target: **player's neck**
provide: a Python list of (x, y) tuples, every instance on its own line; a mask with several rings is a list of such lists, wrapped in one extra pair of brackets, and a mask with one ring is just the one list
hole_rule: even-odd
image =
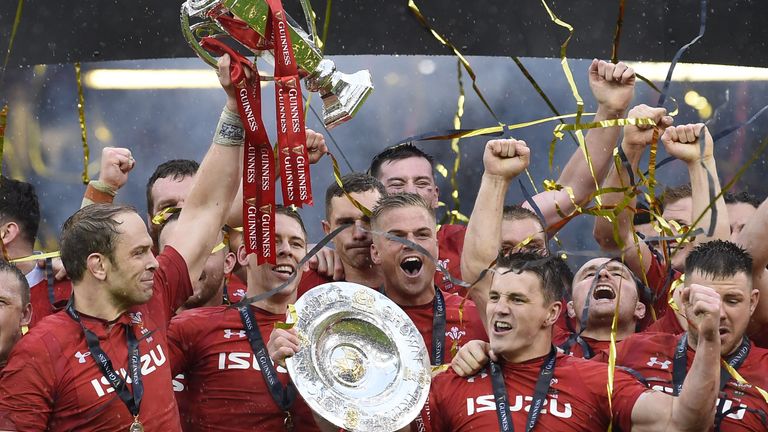
[(384, 283), (384, 279), (381, 270), (380, 266), (375, 265), (367, 266), (363, 268), (356, 268), (352, 266), (348, 266), (344, 265), (345, 281), (364, 285), (370, 287), (375, 288), (380, 286)]
[[(32, 255), (34, 251), (32, 244), (28, 244), (17, 241), (15, 241), (5, 245), (6, 250), (11, 260), (26, 257)], [(14, 265), (25, 275), (34, 269), (37, 265), (37, 259), (32, 261), (21, 262)]]
[(385, 281), (384, 286), (385, 295), (399, 306), (421, 306), (433, 302), (435, 293), (431, 278), (428, 285), (426, 284), (416, 293), (412, 293)]
[(99, 284), (82, 281), (73, 285), (74, 299), (74, 308), (79, 312), (83, 314), (110, 322), (116, 320), (131, 306), (119, 303), (115, 299), (108, 295), (107, 288)]
[(288, 305), (295, 302), (295, 296), (293, 296), (293, 300), (291, 301), (292, 296), (272, 296), (272, 297), (254, 302), (251, 304), (254, 306), (273, 314), (277, 315), (286, 313)]
[(521, 363), (547, 355), (552, 350), (551, 334), (547, 334), (546, 332), (542, 332), (530, 345), (521, 348), (514, 352), (506, 353), (501, 355), (505, 362), (512, 363)]
[[(610, 340), (612, 331), (610, 325), (602, 325), (598, 326), (588, 326), (581, 334), (581, 336), (591, 338), (598, 341), (606, 341)], [(616, 334), (616, 340), (618, 341), (626, 338), (635, 332), (635, 322), (625, 323), (626, 324), (619, 323)]]

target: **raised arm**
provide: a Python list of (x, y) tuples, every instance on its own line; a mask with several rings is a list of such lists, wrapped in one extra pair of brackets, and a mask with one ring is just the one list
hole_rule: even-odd
[(94, 203), (112, 203), (117, 192), (127, 181), (129, 172), (134, 168), (135, 162), (130, 150), (126, 148), (110, 147), (104, 147), (102, 151), (99, 174), (98, 180), (91, 180), (88, 184), (81, 204), (81, 208)]
[(768, 271), (766, 267), (768, 263), (768, 198), (758, 208), (734, 241), (750, 253), (753, 259), (753, 285), (760, 290), (760, 298), (751, 319), (749, 330), (750, 336), (756, 332), (763, 334), (765, 326), (768, 321), (768, 299), (768, 284)]
[(696, 352), (693, 363), (683, 383), (683, 388), (678, 398), (656, 391), (647, 392), (640, 396), (632, 411), (632, 431), (702, 431), (711, 429), (715, 418), (715, 404), (718, 394), (721, 349), (719, 331), (721, 300), (719, 294), (711, 288), (699, 285), (693, 285), (685, 288), (683, 294), (683, 301), (686, 307), (687, 316), (692, 319), (691, 325), (696, 326), (698, 335), (690, 334), (689, 345), (695, 348)]
[[(618, 140), (620, 132), (618, 127), (589, 129), (585, 137), (585, 143), (595, 177), (594, 179), (584, 153), (580, 148), (576, 149), (564, 168), (557, 182), (572, 189), (576, 203), (581, 206), (587, 203), (596, 189), (596, 181), (601, 182), (610, 167), (612, 153)], [(622, 118), (634, 96), (635, 76), (634, 70), (621, 62), (614, 64), (596, 59), (590, 64), (588, 72), (590, 88), (598, 105), (594, 121), (608, 120)], [(556, 225), (562, 218), (558, 212), (558, 207), (566, 216), (575, 209), (567, 190), (541, 192), (533, 198), (542, 213), (546, 228)], [(554, 235), (557, 230), (548, 230), (548, 235)], [(528, 202), (523, 205), (530, 208)]]
[[(467, 229), (461, 260), (461, 270), (463, 278), (468, 281), (475, 281), (479, 275), (497, 256), (501, 242), (501, 229), (504, 200), (510, 182), (529, 165), (530, 151), (525, 142), (512, 139), (504, 140), (492, 140), (487, 143), (483, 157), (484, 171), (472, 214)], [(470, 290), (470, 296), (475, 302), (484, 324), (490, 277), (490, 274)]]
[[(220, 140), (216, 136), (200, 166), (178, 221), (177, 226), (167, 243), (179, 252), (186, 262), (191, 280), (197, 280), (202, 271), (204, 263), (216, 241), (218, 234), (225, 222), (225, 218), (235, 197), (240, 180), (242, 145), (232, 145), (232, 141)], [(227, 100), (222, 117), (226, 123), (235, 127), (242, 127), (237, 111), (237, 105), (234, 86), (231, 82), (229, 69), (230, 59), (227, 54), (219, 59), (219, 79), (227, 94)]]
[[(700, 228), (704, 229), (704, 234), (696, 236), (694, 242), (698, 244), (714, 240), (730, 240), (730, 227), (726, 204), (722, 197), (717, 198), (714, 205), (717, 210), (717, 216), (712, 236), (706, 235), (709, 232), (712, 212), (709, 205), (711, 197), (719, 195), (721, 190), (715, 162), (713, 155), (713, 139), (703, 122), (667, 128), (661, 138), (663, 145), (670, 155), (686, 163), (691, 183), (692, 193), (692, 219), (693, 223), (701, 216), (699, 223), (691, 227), (693, 229)], [(701, 136), (702, 132), (704, 136), (704, 149), (700, 148)], [(711, 191), (707, 172), (711, 175), (713, 188)]]
[[(604, 217), (595, 217), (594, 237), (603, 250), (613, 253), (620, 253), (625, 252), (625, 262), (636, 275), (646, 274), (651, 260), (651, 251), (643, 241), (635, 242), (635, 236), (631, 224), (633, 213), (629, 208), (635, 208), (636, 200), (633, 196), (626, 208), (619, 213), (616, 218), (618, 239), (614, 234), (614, 222)], [(635, 179), (638, 179), (638, 167), (644, 151), (653, 139), (653, 127), (644, 125), (638, 126), (627, 125), (624, 129), (624, 137), (620, 146), (625, 154)], [(633, 108), (628, 114), (628, 118), (651, 118), (662, 128), (672, 124), (672, 118), (666, 115), (666, 110), (662, 108), (652, 108), (646, 105), (640, 105)], [(604, 188), (621, 188), (630, 186), (630, 177), (624, 165), (617, 170), (614, 163), (610, 168), (602, 186)], [(622, 203), (625, 198), (625, 194), (620, 192), (602, 194), (603, 207), (614, 207)]]

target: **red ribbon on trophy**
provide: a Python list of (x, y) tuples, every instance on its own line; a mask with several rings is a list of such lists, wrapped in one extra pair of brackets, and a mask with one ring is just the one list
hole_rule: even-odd
[(249, 82), (245, 78), (244, 67), (251, 67), (252, 63), (224, 43), (214, 38), (204, 38), (201, 42), (201, 46), (218, 55), (229, 54), (231, 58), (230, 77), (236, 89), (238, 110), (245, 132), (243, 159), (243, 225), (244, 242), (247, 254), (256, 253), (258, 264), (268, 263), (276, 265), (275, 240), (275, 163), (273, 151), (261, 117), (261, 88), (258, 72), (254, 70), (253, 79)]
[(271, 24), (275, 63), (275, 71), (274, 75), (277, 112), (278, 146), (277, 155), (280, 165), (282, 191), (284, 204), (300, 207), (313, 204), (308, 156), (307, 152), (303, 105), (299, 73), (292, 47), (286, 15), (280, 0), (266, 0), (270, 10), (268, 19)]

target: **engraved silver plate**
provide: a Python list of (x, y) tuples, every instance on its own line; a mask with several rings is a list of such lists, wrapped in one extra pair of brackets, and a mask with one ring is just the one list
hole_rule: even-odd
[(422, 337), (409, 317), (393, 302), (375, 290), (358, 284), (343, 282), (335, 282), (318, 286), (304, 294), (295, 304), (298, 320), (294, 327), (298, 332), (301, 347), (297, 353), (286, 361), (288, 371), (299, 392), (312, 409), (333, 424), (351, 431), (393, 431), (408, 425), (416, 418), (427, 398), (431, 381), (429, 357)]

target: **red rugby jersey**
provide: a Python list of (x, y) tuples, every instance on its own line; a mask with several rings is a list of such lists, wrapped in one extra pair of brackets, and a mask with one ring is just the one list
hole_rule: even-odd
[[(725, 398), (724, 412), (731, 410), (725, 417), (721, 426), (721, 431), (768, 431), (768, 424), (762, 423), (761, 416), (768, 414), (768, 404), (753, 386), (757, 386), (768, 391), (768, 377), (765, 372), (768, 364), (768, 350), (751, 345), (750, 352), (738, 372), (749, 384), (743, 386), (731, 377), (720, 396)], [(633, 369), (641, 374), (652, 388), (672, 394), (672, 383), (673, 361), (676, 348), (682, 336), (665, 333), (644, 333), (631, 336), (617, 346), (617, 364)], [(687, 348), (687, 367), (689, 371), (695, 355), (694, 350)]]
[[(463, 315), (460, 320), (459, 309), (463, 298), (456, 294), (443, 293), (446, 309), (446, 321), (444, 345), (444, 363), (450, 363), (454, 353), (467, 341), (478, 339), (488, 341), (488, 337), (475, 305), (471, 300), (466, 300), (463, 307)], [(414, 323), (423, 338), (432, 359), (433, 306), (434, 300), (424, 305), (414, 306), (400, 306)], [(455, 351), (453, 348), (455, 342)]]
[[(558, 354), (551, 387), (535, 429), (545, 431), (593, 431), (606, 430), (611, 419), (606, 391), (607, 379), (607, 365), (564, 355)], [(491, 378), (486, 370), (472, 377), (464, 378), (458, 377), (452, 369), (435, 377), (432, 382), (429, 398), (417, 420), (425, 423), (411, 428), (434, 432), (491, 431), (499, 429)], [(504, 363), (503, 368), (512, 420), (515, 430), (524, 431), (528, 413), (544, 356), (517, 364)], [(627, 373), (616, 370), (612, 399), (614, 424), (629, 432), (631, 428), (631, 413), (637, 398), (647, 389)]]
[[(592, 350), (593, 359), (594, 357), (600, 358), (602, 354), (608, 352), (610, 345), (610, 341), (602, 341), (592, 338), (584, 336), (580, 337)], [(567, 342), (573, 333), (564, 330), (557, 326), (553, 326), (553, 337), (552, 342), (555, 346), (560, 347)], [(580, 358), (585, 358), (584, 348), (578, 343), (574, 342), (569, 349), (568, 355)]]
[(674, 335), (682, 335), (685, 331), (680, 324), (677, 318), (677, 314), (670, 308), (662, 317), (646, 328), (645, 332), (650, 333), (666, 333)]
[[(439, 247), (438, 259), (454, 279), (462, 280), (461, 269), (461, 256), (464, 244), (464, 237), (466, 233), (466, 226), (462, 225), (448, 224), (441, 226), (437, 233), (438, 249)], [(442, 272), (436, 271), (434, 279), (435, 285), (444, 291), (464, 295), (466, 294), (466, 290), (451, 283)]]
[[(170, 356), (174, 374), (183, 372), (187, 389), (184, 397), (186, 409), (180, 413), (185, 422), (185, 431), (242, 431), (246, 430), (275, 431), (283, 430), (285, 416), (273, 399), (247, 337), (238, 310), (224, 306), (192, 309), (179, 314), (172, 320), (169, 331)], [(291, 409), (295, 431), (317, 431), (311, 411), (298, 395)], [(265, 345), (276, 322), (285, 320), (285, 314), (273, 314), (252, 306), (253, 312)], [(284, 386), (290, 379), (285, 368), (277, 367), (278, 377)]]
[[(652, 257), (649, 268), (645, 276), (650, 290), (656, 298), (652, 306), (655, 313), (656, 320), (660, 319), (669, 313), (673, 312), (668, 304), (668, 296), (670, 287), (673, 282), (681, 277), (682, 273), (672, 269), (672, 274), (670, 278), (670, 271), (669, 267), (660, 261), (656, 254), (651, 253)], [(653, 315), (648, 309), (645, 316), (640, 323), (640, 331), (645, 329), (654, 322)], [(644, 280), (638, 275), (641, 281)]]
[[(8, 364), (0, 376), (0, 430), (32, 430), (127, 431), (133, 420), (132, 415), (99, 369), (90, 353), (81, 326), (62, 311), (48, 317), (20, 340), (15, 347)], [(193, 293), (187, 267), (182, 256), (171, 247), (166, 247), (158, 257), (159, 266), (154, 275), (154, 295), (146, 304), (132, 307), (114, 322), (108, 322), (81, 314), (82, 323), (98, 336), (101, 347), (110, 358), (115, 369), (125, 377), (128, 370), (128, 355), (125, 331), (127, 325), (141, 340), (139, 344), (141, 369), (144, 394), (140, 410), (140, 419), (146, 430), (180, 430), (179, 417), (171, 386), (171, 370), (168, 356), (167, 327), (172, 314)]]
[[(59, 281), (54, 281), (52, 294), (49, 292), (47, 275), (45, 269), (36, 267), (25, 276), (30, 287), (30, 301), (33, 313), (29, 327), (31, 328), (35, 326), (44, 318), (63, 308), (69, 299), (72, 291), (71, 282), (67, 279)], [(51, 301), (51, 294), (53, 295), (53, 305)]]

